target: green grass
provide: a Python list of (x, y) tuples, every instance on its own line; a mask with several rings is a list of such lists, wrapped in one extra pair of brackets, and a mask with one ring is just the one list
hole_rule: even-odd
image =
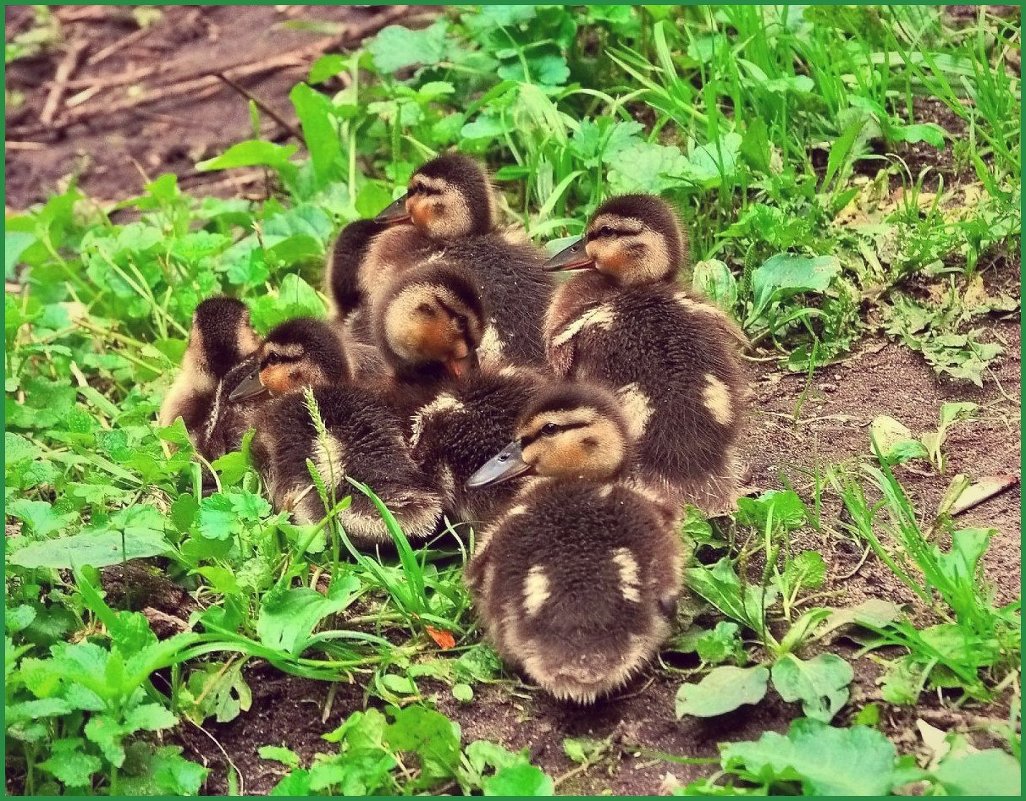
[[(985, 291), (990, 261), (1019, 253), (1020, 83), (1007, 58), (1019, 53), (1019, 27), (985, 12), (957, 30), (929, 7), (786, 8), (520, 7), (448, 12), (422, 31), (388, 27), (353, 54), (324, 56), (291, 94), (305, 146), (250, 140), (196, 166), (203, 171), (265, 166), (271, 191), (263, 202), (191, 197), (164, 174), (113, 209), (102, 209), (76, 187), (6, 219), (6, 278), (20, 287), (5, 294), (5, 513), (20, 535), (6, 538), (7, 776), (27, 793), (196, 793), (207, 772), (148, 735), (183, 721), (232, 720), (250, 706), (244, 668), (255, 659), (307, 678), (355, 681), (387, 711), (356, 713), (326, 739), (339, 748), (311, 759), (274, 747), (261, 754), (290, 768), (281, 788), (291, 793), (443, 791), (529, 793), (549, 790), (553, 782), (521, 755), (484, 741), (463, 745), (458, 728), (430, 708), (424, 682), (438, 682), (472, 711), (475, 687), (509, 679), (479, 635), (461, 579), (464, 550), (413, 549), (382, 506), (398, 556), (357, 553), (333, 515), (316, 526), (297, 526), (270, 507), (244, 450), (204, 465), (180, 425), (155, 429), (154, 415), (183, 352), (191, 313), (202, 299), (222, 291), (245, 299), (260, 333), (292, 315), (326, 313), (318, 288), (326, 248), (342, 223), (379, 212), (422, 160), (455, 146), (490, 164), (506, 210), (540, 242), (579, 233), (589, 212), (612, 192), (655, 191), (677, 203), (690, 231), (694, 284), (737, 318), (763, 357), (808, 377), (876, 334), (904, 344), (947, 378), (984, 384), (1004, 350), (986, 329), (988, 315), (1017, 310), (1019, 298)], [(687, 573), (699, 616), (670, 643), (693, 667), (663, 666), (682, 675), (678, 714), (718, 714), (775, 692), (805, 717), (789, 733), (725, 746), (718, 772), (685, 788), (688, 793), (860, 791), (890, 791), (916, 781), (930, 793), (1008, 789), (1008, 754), (970, 750), (952, 734), (949, 754), (921, 770), (899, 757), (864, 708), (846, 729), (852, 667), (822, 647), (839, 631), (857, 631), (870, 655), (886, 663), (885, 702), (914, 705), (925, 690), (948, 692), (966, 706), (995, 700), (1018, 686), (1018, 605), (996, 609), (977, 566), (989, 534), (919, 519), (894, 473), (907, 457), (943, 472), (944, 410), (938, 432), (894, 442), (875, 466), (815, 472), (811, 499), (788, 487), (748, 500), (726, 524), (691, 515), (686, 528), (704, 555)], [(817, 550), (793, 551), (790, 538), (799, 530), (857, 539), (919, 598), (935, 622), (918, 628), (894, 605), (825, 606), (827, 564)], [(99, 568), (146, 556), (198, 602), (181, 635), (157, 642), (143, 614), (110, 608), (100, 589)], [(885, 154), (914, 147), (952, 165), (944, 175)], [(842, 531), (823, 512), (830, 503), (845, 505), (851, 524)], [(800, 758), (811, 736), (825, 744), (818, 763)], [(875, 770), (847, 776), (855, 755), (868, 755)], [(8, 62), (38, 46), (28, 38), (7, 48)], [(839, 785), (826, 786), (817, 765), (836, 765)], [(328, 509), (348, 502), (324, 493), (331, 481), (315, 480)], [(201, 477), (212, 469), (218, 491), (203, 498)], [(572, 759), (586, 769), (608, 757), (606, 753)], [(921, 115), (940, 108), (946, 129)], [(49, 16), (41, 12), (38, 37), (46, 41)], [(1017, 758), (1013, 724), (1006, 741)]]

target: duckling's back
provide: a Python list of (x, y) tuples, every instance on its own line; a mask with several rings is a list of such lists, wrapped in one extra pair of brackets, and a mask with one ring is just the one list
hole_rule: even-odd
[(735, 485), (733, 446), (742, 428), (747, 390), (732, 324), (721, 311), (668, 283), (615, 287), (600, 275), (583, 274), (562, 287), (559, 294), (584, 296), (591, 300), (558, 318), (551, 313), (547, 340), (549, 361), (557, 372), (574, 378), (602, 382), (618, 394), (637, 444), (637, 460), (640, 476), (657, 484), (661, 490), (713, 511), (731, 506)]
[(277, 509), (291, 507), (298, 522), (319, 522), (327, 512), (307, 468), (310, 459), (337, 502), (351, 494), (352, 504), (338, 515), (341, 524), (356, 543), (363, 545), (390, 541), (390, 535), (372, 502), (348, 483), (347, 476), (368, 485), (392, 512), (407, 536), (413, 540), (433, 534), (441, 512), (441, 500), (438, 492), (410, 456), (399, 419), (376, 393), (359, 387), (337, 385), (318, 387), (312, 392), (327, 433), (319, 436), (302, 392), (293, 392), (271, 401), (258, 414), (253, 450), (254, 459), (264, 476)]
[(543, 320), (553, 289), (552, 277), (541, 269), (544, 261), (540, 251), (527, 241), (515, 241), (499, 233), (480, 235), (445, 244), (443, 253), (446, 259), (466, 267), (473, 274), (486, 307), (489, 311), (490, 325), (498, 339), (487, 334), (478, 352), (483, 365), (513, 364), (539, 365), (544, 363)]
[(668, 632), (680, 588), (683, 557), (680, 540), (664, 515), (643, 497), (624, 486), (576, 480), (540, 480), (522, 493), (521, 498), (484, 536), (466, 574), (483, 621), (500, 653), (557, 697), (588, 703), (622, 685), (650, 659)]
[(501, 508), (507, 505), (517, 490), (520, 482), (514, 481), (483, 488), (467, 489), (466, 482), (472, 474), (513, 439), (517, 417), (544, 380), (537, 372), (524, 368), (507, 368), (497, 373), (475, 372), (458, 381), (445, 383), (444, 389), (418, 408), (412, 416), (411, 449), (413, 458), (441, 488), (445, 497), (445, 512), (457, 520), (474, 524), (491, 521)]

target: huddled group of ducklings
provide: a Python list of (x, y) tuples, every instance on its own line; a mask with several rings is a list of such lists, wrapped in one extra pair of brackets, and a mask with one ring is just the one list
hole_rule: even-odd
[[(471, 524), (479, 534), (464, 575), (484, 627), (500, 654), (556, 697), (586, 704), (617, 689), (650, 660), (670, 630), (682, 584), (684, 547), (677, 529), (686, 502), (716, 513), (734, 504), (737, 481), (732, 452), (743, 421), (746, 392), (737, 344), (744, 338), (728, 315), (677, 283), (688, 256), (686, 234), (671, 207), (656, 196), (637, 194), (608, 199), (592, 215), (583, 238), (549, 258), (516, 229), (500, 227), (488, 174), (476, 160), (457, 153), (438, 156), (412, 173), (407, 192), (372, 220), (356, 221), (342, 230), (327, 262), (324, 285), (332, 306), (330, 319), (297, 318), (278, 325), (262, 340), (253, 332), (244, 303), (225, 297), (209, 298), (196, 309), (184, 362), (159, 416), (165, 425), (181, 416), (199, 452), (209, 460), (238, 447), (246, 430), (256, 429), (250, 452), (276, 507), (309, 524), (329, 514), (307, 468), (309, 460), (338, 499), (351, 494), (347, 477), (366, 483), (385, 503), (412, 542), (440, 532), (444, 520)], [(337, 515), (347, 534), (362, 547), (391, 541), (384, 523), (367, 497), (352, 492), (352, 503)], [(311, 388), (326, 431), (316, 429), (302, 389)], [(557, 287), (553, 272), (577, 273)]]

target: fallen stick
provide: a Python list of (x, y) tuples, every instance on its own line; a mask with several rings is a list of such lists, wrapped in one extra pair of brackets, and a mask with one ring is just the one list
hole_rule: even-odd
[(61, 102), (67, 89), (67, 85), (72, 73), (76, 70), (83, 55), (89, 46), (88, 41), (78, 41), (71, 44), (63, 59), (58, 66), (54, 80), (40, 116), (40, 123), (45, 126), (52, 125), (60, 108)]
[(86, 66), (93, 66), (100, 63), (108, 58), (119, 50), (134, 44), (149, 35), (153, 30), (152, 26), (144, 27), (105, 47), (91, 56), (86, 61)]
[(977, 506), (1019, 484), (1020, 478), (1015, 475), (1007, 474), (1003, 475), (985, 477), (976, 482), (961, 493), (951, 508), (950, 515), (954, 517)]

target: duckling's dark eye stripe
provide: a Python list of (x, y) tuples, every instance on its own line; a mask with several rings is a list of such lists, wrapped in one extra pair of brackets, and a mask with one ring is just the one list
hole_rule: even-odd
[[(564, 432), (587, 427), (590, 423), (580, 422), (578, 423), (573, 423), (559, 424), (555, 433)], [(528, 435), (521, 438), (521, 448), (526, 447), (543, 436), (542, 429), (534, 434)]]
[(596, 239), (607, 237), (616, 237), (631, 236), (641, 232), (614, 228), (610, 226), (604, 226), (596, 231), (588, 232), (587, 237), (588, 241), (592, 241)]

